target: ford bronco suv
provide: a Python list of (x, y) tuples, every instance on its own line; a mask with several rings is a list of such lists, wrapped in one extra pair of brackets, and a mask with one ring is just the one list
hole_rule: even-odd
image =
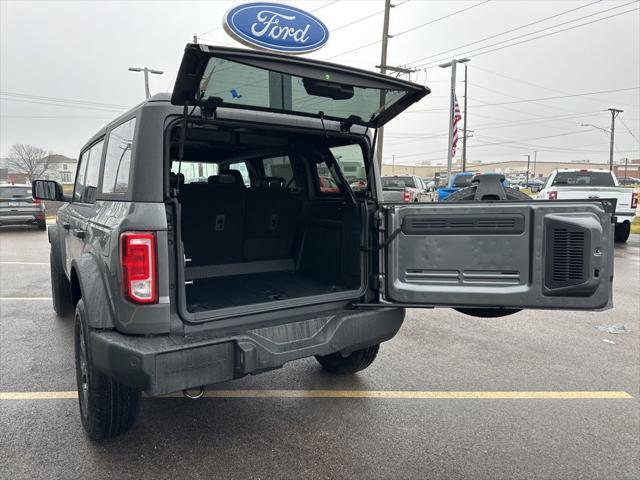
[[(314, 60), (264, 52), (190, 44), (186, 48), (172, 95), (157, 94), (107, 125), (82, 147), (73, 194), (68, 198), (56, 182), (39, 180), (33, 183), (34, 197), (65, 202), (49, 232), (53, 307), (60, 316), (75, 311), (76, 368), (81, 420), (90, 438), (100, 439), (128, 431), (135, 419), (141, 392), (151, 396), (188, 390), (201, 392), (204, 386), (275, 369), (291, 361), (312, 356), (330, 373), (355, 373), (373, 363), (381, 343), (394, 337), (404, 321), (404, 308), (452, 307), (476, 316), (501, 316), (524, 308), (594, 310), (610, 308), (613, 265), (612, 205), (608, 200), (566, 201), (510, 201), (497, 179), (485, 175), (460, 202), (426, 203), (385, 203), (373, 149), (377, 129), (429, 93), (426, 87), (387, 76)], [(342, 166), (358, 164), (366, 176), (357, 188), (350, 185)], [(338, 188), (321, 189), (320, 178), (330, 177)]]

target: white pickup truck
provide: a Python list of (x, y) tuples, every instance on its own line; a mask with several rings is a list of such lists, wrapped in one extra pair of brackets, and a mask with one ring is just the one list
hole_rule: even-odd
[(632, 223), (636, 214), (638, 202), (638, 192), (631, 188), (620, 187), (615, 174), (611, 171), (599, 169), (559, 169), (553, 171), (550, 175), (536, 198), (543, 200), (569, 200), (598, 198), (607, 199), (617, 198), (615, 238), (615, 242), (626, 242), (629, 236)]

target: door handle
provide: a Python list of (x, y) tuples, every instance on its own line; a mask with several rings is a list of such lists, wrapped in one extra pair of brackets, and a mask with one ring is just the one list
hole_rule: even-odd
[(86, 232), (83, 230), (77, 229), (73, 231), (73, 233), (76, 237), (80, 239), (84, 239), (86, 235)]
[(63, 222), (62, 225), (63, 229), (68, 230), (70, 229), (70, 224), (65, 222)]

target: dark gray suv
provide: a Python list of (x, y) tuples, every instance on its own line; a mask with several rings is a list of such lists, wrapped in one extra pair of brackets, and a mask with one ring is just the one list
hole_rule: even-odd
[[(610, 308), (613, 267), (612, 204), (606, 200), (557, 202), (507, 200), (499, 181), (484, 180), (470, 187), (467, 201), (448, 203), (384, 203), (378, 167), (373, 153), (377, 129), (430, 92), (423, 86), (374, 73), (303, 58), (269, 53), (190, 44), (186, 49), (172, 95), (157, 94), (104, 127), (82, 148), (73, 195), (68, 199), (56, 182), (34, 181), (35, 197), (66, 202), (50, 230), (53, 307), (60, 316), (75, 310), (76, 363), (81, 419), (90, 437), (100, 439), (127, 431), (134, 422), (141, 392), (152, 396), (190, 389), (275, 369), (292, 360), (315, 356), (326, 371), (338, 374), (358, 372), (373, 363), (381, 343), (395, 336), (404, 319), (404, 308), (452, 307), (476, 316), (502, 316), (524, 308), (592, 310)], [(363, 172), (357, 186), (348, 182), (345, 170)], [(339, 188), (322, 189), (319, 178), (330, 176)]]

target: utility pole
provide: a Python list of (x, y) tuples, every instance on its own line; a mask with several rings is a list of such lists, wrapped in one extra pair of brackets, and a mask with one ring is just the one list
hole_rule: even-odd
[(607, 109), (611, 112), (611, 118), (610, 141), (610, 156), (609, 161), (610, 171), (613, 171), (613, 161), (614, 145), (615, 123), (615, 119), (618, 115), (618, 114), (623, 112), (623, 110), (612, 108)]
[(145, 67), (129, 67), (128, 71), (139, 72), (144, 72), (145, 90), (146, 99), (150, 98), (149, 81), (149, 73), (156, 74), (160, 75), (164, 73), (163, 71), (152, 69)]
[(536, 169), (537, 155), (537, 151), (534, 151), (534, 156), (533, 171), (533, 175), (535, 179), (536, 173)]
[[(392, 7), (391, 0), (385, 0), (385, 4), (383, 24), (382, 43), (381, 54), (380, 71), (382, 74), (386, 74), (387, 68), (387, 51), (389, 35), (388, 33), (390, 10)], [(380, 173), (382, 170), (382, 159), (383, 137), (384, 132), (383, 127), (379, 127), (377, 134), (377, 144), (376, 149), (377, 153), (377, 157)], [(386, 103), (384, 91), (380, 93), (380, 102), (382, 107)]]
[(439, 65), (440, 68), (446, 68), (451, 67), (451, 78), (450, 101), (449, 130), (447, 150), (447, 183), (451, 183), (452, 158), (453, 126), (455, 103), (456, 67), (457, 63), (465, 63), (469, 61), (468, 57), (461, 59), (453, 59), (449, 62)]
[(465, 74), (464, 81), (464, 103), (463, 136), (463, 141), (462, 164), (462, 172), (466, 172), (466, 160), (467, 138), (467, 73), (468, 67), (466, 63), (464, 67)]
[(524, 155), (527, 156), (527, 160), (526, 179), (526, 185), (528, 189), (529, 183), (529, 179), (530, 161), (530, 154), (529, 154)]

